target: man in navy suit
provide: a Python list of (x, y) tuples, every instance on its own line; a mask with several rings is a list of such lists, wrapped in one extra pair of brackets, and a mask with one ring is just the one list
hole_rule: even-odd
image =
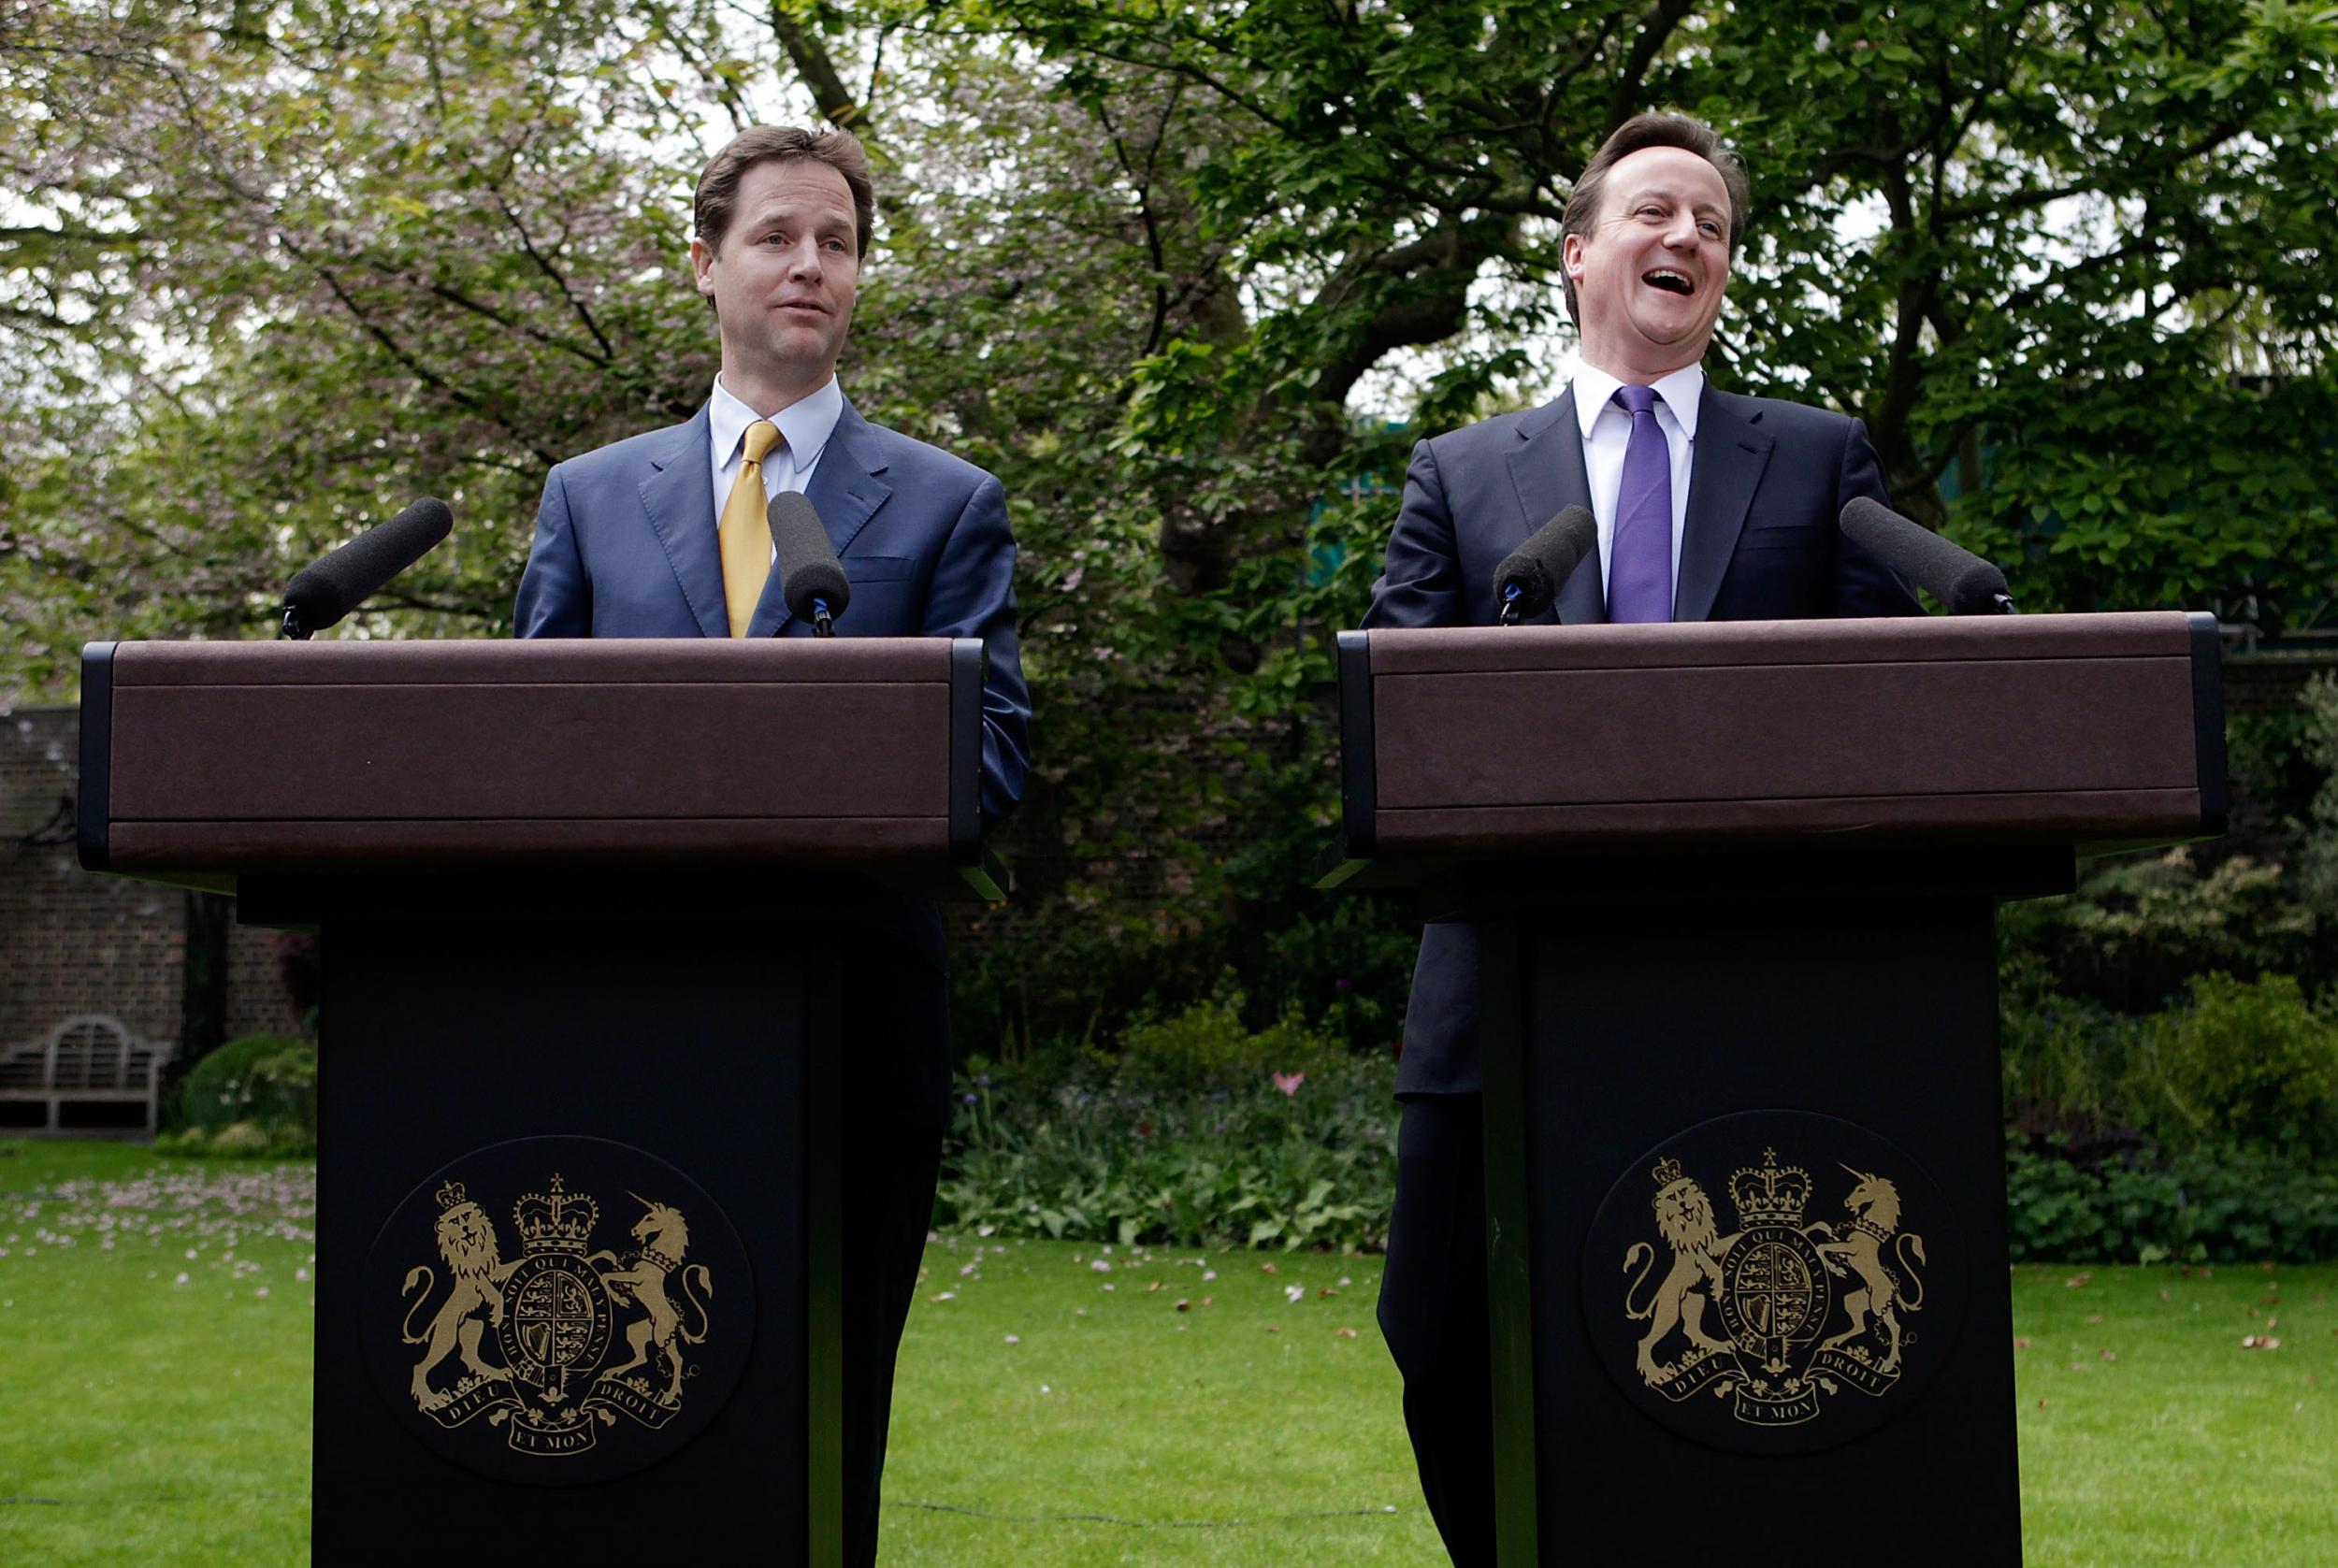
[[(1708, 127), (1678, 115), (1641, 114), (1609, 136), (1574, 187), (1561, 224), (1566, 296), (1580, 337), (1580, 369), (1557, 401), (1420, 442), (1365, 626), (1491, 626), (1500, 618), (1492, 579), (1498, 563), (1565, 506), (1587, 506), (1598, 523), (1598, 549), (1569, 578), (1545, 623), (1795, 618), (1914, 613), (1919, 609), (1905, 584), (1840, 535), (1839, 511), (1854, 496), (1885, 497), (1879, 464), (1859, 420), (1800, 405), (1715, 391), (1699, 367), (1721, 306), (1748, 198), (1744, 169)], [(1378, 1319), (1405, 1381), (1405, 1409), (1425, 1495), (1454, 1562), (1464, 1568), (1494, 1563), (1491, 1413), (1475, 929), (1463, 923), (1425, 928), (1404, 1029), (1398, 1187)]]
[[(874, 215), (866, 155), (850, 134), (761, 126), (740, 134), (709, 163), (697, 188), (691, 260), (697, 289), (714, 308), (722, 361), (707, 404), (687, 423), (632, 438), (558, 465), (549, 474), (514, 615), (519, 637), (659, 637), (809, 635), (786, 610), (764, 515), (769, 496), (801, 491), (819, 515), (853, 587), (838, 635), (981, 638), (987, 648), (981, 792), (985, 817), (1004, 815), (1024, 787), (1030, 704), (1019, 667), (1013, 577), (1016, 556), (999, 481), (962, 460), (863, 419), (844, 397), (835, 377)], [(931, 1219), (950, 1082), (946, 988), (940, 919), (930, 905), (904, 906), (894, 943), (873, 939), (849, 957), (843, 979), (846, 1029), (844, 1249), (845, 1562), (873, 1564), (893, 1368)], [(789, 737), (774, 737), (774, 755), (790, 755)]]

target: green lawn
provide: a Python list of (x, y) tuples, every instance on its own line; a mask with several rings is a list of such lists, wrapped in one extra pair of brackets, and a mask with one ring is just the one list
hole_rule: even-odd
[[(959, 1237), (934, 1245), (902, 1355), (884, 1560), (897, 1568), (1328, 1563), (1416, 1567), (1438, 1560), (1398, 1418), (1396, 1383), (1372, 1321), (1377, 1259), (1117, 1250)], [(304, 1168), (166, 1160), (118, 1145), (27, 1144), (0, 1158), (0, 1563), (261, 1565), (306, 1561), (310, 1174)], [(2272, 1269), (2022, 1269), (2015, 1280), (2028, 1559), (2044, 1565), (2329, 1564), (2338, 1546), (2338, 1266)]]

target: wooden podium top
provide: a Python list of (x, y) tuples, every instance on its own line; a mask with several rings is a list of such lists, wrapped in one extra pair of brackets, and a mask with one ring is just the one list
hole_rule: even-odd
[(982, 645), (973, 639), (684, 640), (93, 644), (84, 654), (80, 856), (88, 869), (229, 889), (239, 876), (356, 871), (841, 868), (903, 884), (967, 879), (991, 897), (979, 839)]
[(1370, 882), (1416, 880), (1405, 868), (1465, 860), (1758, 849), (2061, 844), (2087, 853), (2180, 842), (2221, 832), (2227, 801), (2217, 640), (2214, 617), (2174, 612), (1388, 630), (1340, 636), (1344, 824), (1326, 885), (1376, 867)]

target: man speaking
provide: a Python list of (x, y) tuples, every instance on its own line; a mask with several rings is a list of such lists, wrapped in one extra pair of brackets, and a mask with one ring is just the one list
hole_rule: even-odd
[[(1860, 421), (1813, 408), (1715, 391), (1701, 369), (1743, 227), (1748, 188), (1742, 166), (1708, 126), (1674, 114), (1640, 114), (1608, 137), (1573, 188), (1561, 226), (1566, 300), (1580, 331), (1581, 368), (1558, 400), (1418, 443), (1365, 627), (1488, 626), (1497, 621), (1496, 566), (1562, 508), (1587, 507), (1596, 521), (1596, 551), (1577, 567), (1543, 620), (1568, 624), (1885, 615), (1917, 612), (1914, 597), (1893, 574), (1841, 537), (1836, 520), (1850, 498), (1885, 496), (1878, 462)], [(1492, 1428), (1475, 929), (1464, 924), (1425, 928), (1407, 1011), (1396, 1092), (1403, 1100), (1397, 1191), (1378, 1321), (1405, 1381), (1405, 1411), (1426, 1498), (1452, 1560), (1463, 1568), (1494, 1563)]]
[[(787, 611), (766, 518), (771, 496), (800, 491), (817, 512), (851, 584), (839, 635), (980, 638), (988, 648), (980, 792), (987, 819), (1006, 813), (1023, 790), (1030, 704), (1019, 667), (1012, 580), (1017, 557), (998, 480), (969, 464), (860, 417), (835, 378), (873, 223), (873, 191), (865, 153), (850, 134), (761, 126), (739, 134), (710, 161), (697, 186), (691, 260), (697, 290), (714, 308), (722, 360), (707, 403), (686, 423), (633, 438), (557, 465), (548, 477), (514, 615), (518, 637), (758, 637), (812, 632)], [(873, 1564), (894, 1362), (931, 1219), (950, 1082), (945, 980), (939, 914), (922, 905), (904, 907), (891, 941), (872, 937), (848, 958), (844, 973), (844, 1421), (846, 1563)], [(816, 766), (811, 736), (758, 736), (777, 767)]]

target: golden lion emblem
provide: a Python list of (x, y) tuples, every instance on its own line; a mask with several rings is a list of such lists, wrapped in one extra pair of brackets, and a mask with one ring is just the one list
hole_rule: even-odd
[[(438, 1247), (453, 1287), (423, 1334), (412, 1332), (413, 1315), (428, 1300), (436, 1285), (435, 1272), (426, 1263), (407, 1273), (400, 1296), (419, 1295), (408, 1312), (402, 1337), (406, 1344), (428, 1345), (413, 1371), (410, 1391), (420, 1408), (432, 1410), (483, 1382), (510, 1380), (508, 1370), (483, 1361), (478, 1350), (484, 1329), (502, 1325), (506, 1309), (501, 1287), (516, 1265), (501, 1263), (497, 1236), (484, 1212), (467, 1197), (463, 1184), (449, 1182), (438, 1193), (442, 1211), (434, 1227)], [(457, 1351), (470, 1377), (456, 1389), (443, 1394), (432, 1388), (429, 1376), (450, 1353)]]
[(1660, 1187), (1652, 1201), (1659, 1234), (1672, 1249), (1672, 1263), (1652, 1300), (1643, 1307), (1631, 1304), (1653, 1266), (1654, 1251), (1646, 1242), (1633, 1244), (1624, 1263), (1627, 1273), (1637, 1265), (1640, 1272), (1626, 1288), (1625, 1310), (1630, 1320), (1651, 1323), (1636, 1352), (1640, 1374), (1651, 1384), (1668, 1382), (1678, 1374), (1674, 1366), (1657, 1361), (1656, 1351), (1677, 1328), (1682, 1331), (1698, 1356), (1726, 1352), (1731, 1346), (1705, 1331), (1702, 1317), (1710, 1300), (1723, 1288), (1723, 1259), (1738, 1237), (1719, 1237), (1711, 1203), (1701, 1187), (1667, 1158), (1653, 1172)]

